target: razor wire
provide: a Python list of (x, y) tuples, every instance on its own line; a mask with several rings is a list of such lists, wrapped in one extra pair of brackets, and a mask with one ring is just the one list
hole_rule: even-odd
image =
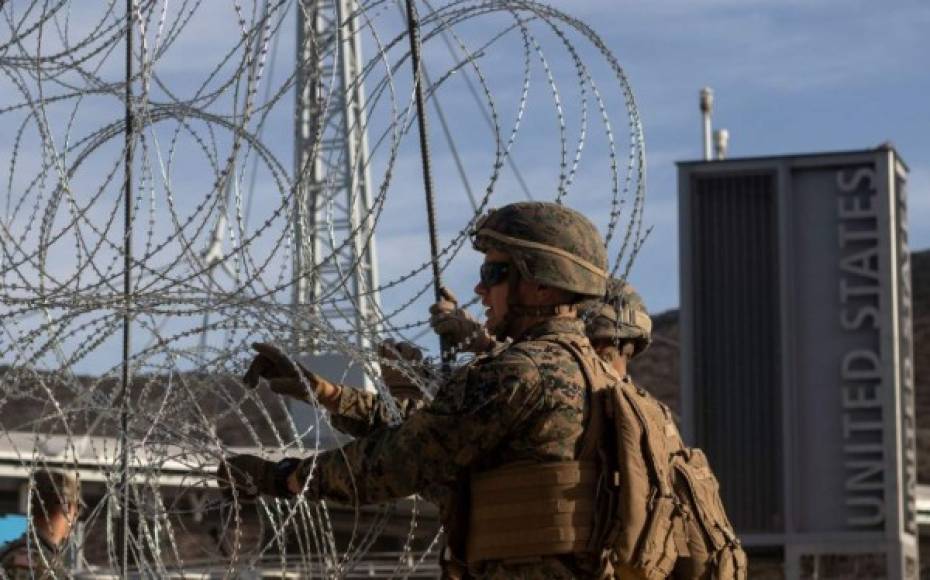
[[(91, 576), (120, 573), (119, 521), (129, 508), (128, 554), (133, 578), (194, 574), (239, 578), (259, 570), (319, 577), (371, 576), (378, 561), (381, 577), (416, 577), (430, 572), (438, 538), (422, 524), (422, 499), (373, 508), (340, 508), (326, 502), (262, 500), (252, 505), (217, 495), (211, 476), (221, 457), (244, 450), (271, 457), (312, 455), (326, 446), (326, 413), (311, 402), (309, 422), (294, 412), (295, 404), (240, 383), (254, 341), (288, 343), (293, 328), (312, 334), (313, 350), (343, 356), (390, 403), (375, 351), (354, 341), (346, 323), (361, 298), (344, 284), (302, 309), (292, 305), (294, 253), (310, 251), (297, 245), (295, 202), (302, 172), (294, 162), (294, 108), (298, 63), (294, 36), (296, 14), (310, 5), (334, 18), (331, 1), (239, 0), (228, 2), (137, 0), (130, 16), (119, 2), (0, 1), (0, 349), (0, 463), (22, 478), (43, 465), (78, 470), (93, 498), (71, 543), (80, 557), (74, 570)], [(427, 107), (440, 121), (432, 139), (440, 225), (439, 269), (466, 295), (476, 262), (467, 250), (470, 228), (487, 208), (530, 197), (572, 205), (592, 217), (606, 235), (613, 274), (625, 278), (644, 239), (645, 157), (641, 121), (627, 76), (616, 57), (589, 25), (552, 6), (524, 0), (421, 2), (419, 9)], [(362, 217), (345, 240), (335, 233), (338, 182), (323, 182), (319, 193), (329, 245), (306, 276), (336, 262), (352, 244), (379, 244), (381, 280), (363, 293), (378, 296), (379, 310), (364, 323), (369, 345), (387, 338), (417, 342), (428, 352), (436, 351), (425, 317), (432, 287), (423, 208), (418, 182), (416, 122), (404, 18), (395, 0), (360, 0), (351, 14), (366, 56), (354, 79), (367, 94), (361, 122), (371, 147), (364, 167), (372, 176), (370, 202), (359, 198)], [(131, 294), (124, 296), (122, 263), (127, 253), (121, 222), (124, 134), (128, 129), (133, 143)], [(119, 399), (123, 316), (131, 317), (131, 382), (128, 402)], [(133, 98), (126, 103), (123, 50), (128, 26), (138, 40), (133, 55)], [(396, 555), (375, 553), (393, 521), (406, 522)], [(313, 158), (336, 164), (347, 154), (315, 142)], [(429, 396), (437, 387), (410, 365), (398, 365)], [(130, 445), (129, 472), (119, 469), (118, 445)], [(318, 57), (335, 64), (343, 55), (335, 42)], [(334, 114), (335, 100), (322, 102), (320, 127)], [(345, 283), (363, 264), (354, 263), (338, 274)], [(128, 427), (121, 427), (119, 409), (128, 404)], [(133, 127), (124, 122), (125, 107), (132, 108)]]

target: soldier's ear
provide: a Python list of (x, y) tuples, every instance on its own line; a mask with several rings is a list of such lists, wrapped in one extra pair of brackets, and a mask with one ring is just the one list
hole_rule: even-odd
[(622, 353), (628, 360), (632, 359), (635, 353), (635, 346), (634, 342), (630, 341), (625, 341), (627, 342), (622, 343)]
[(72, 502), (68, 504), (68, 512), (67, 514), (69, 523), (74, 524), (77, 522), (81, 514), (81, 510), (77, 502)]
[(577, 300), (577, 294), (558, 288), (541, 284), (534, 284), (536, 291), (543, 295), (547, 304), (574, 304)]

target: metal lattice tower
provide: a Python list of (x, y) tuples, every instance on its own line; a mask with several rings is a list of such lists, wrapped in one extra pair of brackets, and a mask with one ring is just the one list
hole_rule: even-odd
[[(295, 199), (295, 235), (293, 304), (295, 308), (295, 322), (309, 315), (325, 318), (337, 329), (346, 333), (346, 340), (362, 348), (370, 346), (373, 320), (378, 310), (376, 254), (370, 215), (371, 201), (364, 89), (360, 76), (362, 61), (356, 14), (356, 0), (302, 0), (298, 5), (296, 130), (295, 155), (298, 190)], [(295, 326), (295, 346), (302, 350), (314, 350), (311, 341), (298, 322)]]

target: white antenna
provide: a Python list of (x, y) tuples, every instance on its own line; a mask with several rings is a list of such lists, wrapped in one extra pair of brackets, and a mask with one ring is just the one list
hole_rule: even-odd
[(712, 154), (712, 133), (711, 118), (713, 106), (713, 90), (709, 87), (703, 87), (700, 92), (700, 109), (702, 114), (703, 126), (703, 156), (704, 160), (708, 161), (713, 159)]
[(714, 136), (714, 146), (716, 159), (721, 160), (726, 159), (727, 155), (729, 140), (729, 134), (728, 130), (724, 128), (724, 129), (715, 130), (713, 134)]

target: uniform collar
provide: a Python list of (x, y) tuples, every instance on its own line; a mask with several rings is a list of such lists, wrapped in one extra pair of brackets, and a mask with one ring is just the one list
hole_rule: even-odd
[(555, 317), (545, 319), (541, 322), (531, 327), (522, 334), (515, 342), (535, 339), (547, 335), (555, 334), (584, 335), (584, 324), (582, 320), (576, 317)]

